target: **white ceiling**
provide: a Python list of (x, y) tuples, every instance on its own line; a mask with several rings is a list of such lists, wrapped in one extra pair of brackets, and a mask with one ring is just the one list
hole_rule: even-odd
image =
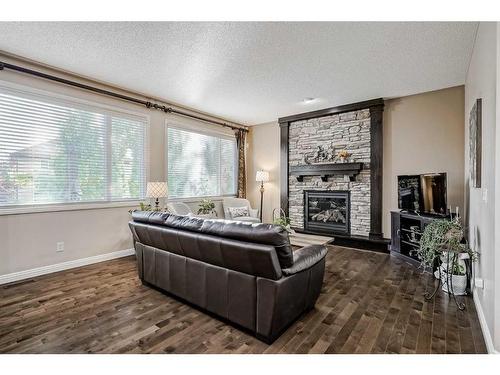
[[(0, 23), (0, 49), (64, 69), (161, 98), (231, 120), (250, 125), (271, 121), (283, 116), (380, 97), (388, 98), (413, 94), (464, 84), (466, 72), (472, 50), (477, 23), (391, 23), (387, 22), (269, 23), (261, 22), (239, 23), (210, 22), (206, 23), (169, 22), (153, 23), (75, 23), (71, 22), (35, 23), (5, 23)], [(300, 102), (307, 97), (319, 98), (310, 104)]]

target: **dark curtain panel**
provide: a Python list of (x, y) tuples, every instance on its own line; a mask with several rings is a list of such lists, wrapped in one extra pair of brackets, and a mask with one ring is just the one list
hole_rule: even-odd
[(237, 130), (235, 133), (237, 142), (238, 152), (238, 175), (237, 196), (240, 198), (246, 198), (246, 159), (245, 155), (246, 135), (246, 131), (241, 130)]

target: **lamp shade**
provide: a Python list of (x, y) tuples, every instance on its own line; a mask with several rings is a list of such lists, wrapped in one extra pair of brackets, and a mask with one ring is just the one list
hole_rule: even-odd
[(149, 198), (160, 198), (167, 197), (168, 193), (168, 189), (167, 182), (148, 182), (147, 185), (147, 191), (146, 196)]
[(269, 172), (261, 170), (260, 170), (256, 172), (256, 181), (259, 182), (268, 182), (269, 180)]

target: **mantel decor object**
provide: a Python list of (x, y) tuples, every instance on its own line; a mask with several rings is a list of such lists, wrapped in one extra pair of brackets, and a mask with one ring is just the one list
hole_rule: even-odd
[(340, 162), (343, 163), (347, 162), (349, 157), (352, 155), (346, 150), (344, 148), (337, 153), (337, 157)]
[(337, 152), (334, 143), (331, 143), (329, 147), (326, 147), (320, 144), (315, 151), (305, 155), (303, 160), (305, 165), (329, 164), (338, 162), (342, 163), (349, 162), (349, 159), (352, 154), (345, 149), (338, 150)]

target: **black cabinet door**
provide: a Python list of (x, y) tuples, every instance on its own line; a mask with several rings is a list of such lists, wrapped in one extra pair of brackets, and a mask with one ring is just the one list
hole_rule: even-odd
[(398, 212), (391, 212), (391, 251), (400, 252), (400, 213)]

